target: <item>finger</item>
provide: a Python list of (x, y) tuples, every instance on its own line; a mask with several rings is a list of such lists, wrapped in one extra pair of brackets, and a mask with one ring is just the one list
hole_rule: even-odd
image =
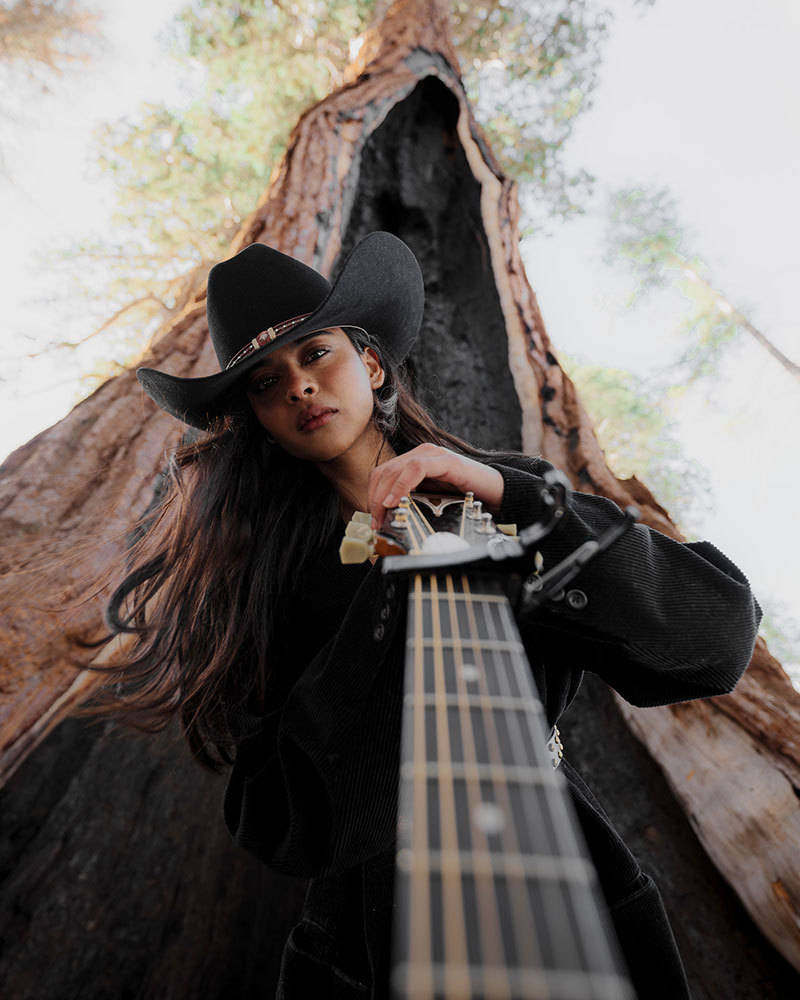
[(384, 520), (386, 510), (398, 506), (401, 497), (408, 495), (426, 476), (426, 461), (422, 456), (409, 458), (405, 461), (396, 463), (390, 469), (388, 462), (380, 474), (371, 479), (371, 495), (369, 511), (378, 525)]
[(411, 460), (398, 469), (393, 476), (389, 477), (381, 484), (384, 489), (383, 496), (379, 499), (384, 507), (395, 507), (403, 496), (407, 496), (424, 480), (429, 476), (431, 461), (421, 456)]
[(390, 485), (396, 478), (398, 474), (398, 468), (389, 461), (371, 471), (368, 479), (367, 502), (367, 510), (377, 519), (385, 510), (382, 501), (389, 491)]

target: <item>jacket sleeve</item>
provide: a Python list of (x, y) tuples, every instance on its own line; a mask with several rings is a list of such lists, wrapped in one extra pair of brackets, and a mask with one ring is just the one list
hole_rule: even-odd
[[(542, 657), (596, 673), (633, 705), (648, 707), (731, 692), (750, 661), (762, 612), (741, 570), (709, 542), (680, 543), (647, 526), (636, 524), (579, 573), (558, 600), (551, 600), (534, 613), (535, 621), (520, 619), (520, 630), (536, 633)], [(584, 542), (595, 537), (624, 516), (618, 506), (607, 498), (570, 491), (566, 514), (556, 529), (537, 546), (544, 559), (544, 573)], [(543, 473), (553, 467), (545, 460), (520, 457), (489, 463), (504, 476), (504, 495), (497, 522), (517, 523), (519, 531), (535, 522), (542, 514)], [(528, 563), (533, 570), (533, 552)]]
[(228, 718), (233, 730), (259, 730), (240, 742), (222, 805), (226, 824), (235, 842), (273, 869), (293, 876), (312, 877), (344, 871), (382, 850), (394, 835), (403, 642), (392, 641), (402, 622), (405, 601), (400, 582), (383, 576), (376, 564), (361, 582), (337, 632), (304, 668), (293, 670), (297, 677), (282, 707), (263, 719)]

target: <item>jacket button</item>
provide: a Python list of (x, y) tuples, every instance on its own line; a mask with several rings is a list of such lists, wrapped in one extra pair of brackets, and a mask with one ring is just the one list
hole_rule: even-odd
[(385, 596), (387, 600), (392, 600), (395, 594), (395, 583), (389, 583), (385, 591)]
[(380, 617), (381, 621), (386, 622), (389, 618), (391, 614), (391, 610), (389, 606), (385, 605), (380, 612)]
[(583, 591), (575, 589), (568, 592), (566, 598), (567, 603), (573, 610), (582, 610), (587, 606), (588, 602), (587, 596)]
[(375, 629), (373, 634), (375, 642), (380, 642), (383, 638), (385, 630), (383, 624), (378, 624)]
[(563, 600), (565, 595), (565, 591), (564, 588), (561, 588), (549, 598), (553, 602), (559, 602)]

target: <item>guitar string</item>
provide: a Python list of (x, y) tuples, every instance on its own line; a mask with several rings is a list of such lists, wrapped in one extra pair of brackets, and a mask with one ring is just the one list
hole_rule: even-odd
[[(493, 961), (483, 960), (484, 969), (494, 967), (484, 983), (484, 991), (495, 997), (502, 978), (498, 981), (497, 969), (508, 970), (502, 936), (502, 904), (497, 895), (495, 880), (497, 876), (494, 859), (491, 860), (492, 874), (486, 877), (483, 898), (493, 899), (497, 914), (496, 921), (489, 915), (486, 904), (480, 908), (483, 912), (483, 923), (491, 928), (489, 956)], [(446, 578), (451, 625), (451, 634), (454, 640), (453, 652), (455, 680), (461, 702), (469, 692), (464, 660), (464, 648), (459, 610), (456, 604), (453, 578), (449, 573)], [(473, 766), (478, 764), (478, 749), (471, 708), (459, 706), (459, 714), (463, 729), (469, 731), (469, 741), (462, 739), (462, 743), (470, 748)], [(469, 816), (473, 818), (476, 809), (483, 804), (481, 780), (477, 777), (467, 784), (470, 794)], [(480, 842), (489, 856), (493, 853), (485, 829), (473, 823), (470, 834), (477, 828)], [(480, 678), (483, 673), (482, 664), (483, 650), (473, 633), (473, 649)], [(461, 536), (466, 542), (467, 518), (465, 504), (462, 511)], [(510, 996), (512, 991), (510, 978), (506, 978), (504, 991)], [(485, 929), (480, 939), (486, 941)], [(494, 789), (494, 780), (489, 783)]]
[(436, 533), (425, 515), (412, 496), (409, 496), (411, 507), (410, 505), (409, 512), (413, 511), (422, 522), (424, 526), (423, 535), (427, 529), (427, 533), (431, 535)]
[[(410, 968), (416, 968), (422, 979), (422, 984), (415, 989), (422, 1000), (433, 997), (432, 967), (433, 963), (430, 910), (427, 841), (427, 776), (415, 772), (412, 777), (413, 799), (413, 821), (411, 835), (413, 865), (409, 876), (410, 890), (407, 913), (409, 950), (408, 963)], [(415, 707), (414, 712), (414, 759), (425, 759), (425, 715)], [(424, 648), (417, 643), (414, 654), (413, 691), (424, 691)], [(421, 635), (423, 626), (422, 601), (422, 579), (418, 573), (414, 578), (415, 605), (414, 616), (415, 635)], [(412, 899), (416, 902), (416, 908), (411, 906)], [(424, 970), (428, 970), (428, 980), (426, 975)]]
[[(593, 891), (591, 883), (560, 876), (545, 883), (547, 890), (547, 919), (542, 921), (549, 930), (554, 953), (548, 957), (548, 965), (555, 967), (578, 964), (589, 976), (616, 972), (613, 956), (605, 930), (599, 917), (599, 901), (590, 898)], [(551, 835), (555, 842), (552, 854), (568, 859), (579, 859), (585, 856), (575, 835), (574, 822), (568, 811), (567, 791), (558, 787), (558, 782), (547, 782), (541, 787), (552, 826)], [(528, 692), (536, 698), (536, 688), (527, 660), (516, 653), (511, 653), (511, 661), (520, 693)], [(495, 608), (499, 615), (504, 634), (509, 635), (518, 631), (508, 604)], [(526, 814), (530, 818), (532, 802), (526, 796), (523, 802)], [(551, 929), (558, 926), (570, 928), (568, 933), (554, 934)], [(519, 738), (523, 739), (518, 717), (515, 722)], [(496, 635), (493, 616), (490, 620), (492, 633)], [(571, 954), (566, 954), (566, 945), (572, 944)], [(592, 866), (587, 866), (587, 872), (594, 874)], [(534, 724), (534, 731), (542, 727)], [(537, 752), (536, 757), (545, 757)], [(538, 743), (533, 746), (538, 750)]]
[[(495, 997), (500, 996), (497, 970), (508, 969), (501, 934), (502, 921), (501, 904), (496, 894), (494, 882), (496, 874), (494, 857), (491, 859), (491, 872), (484, 873), (473, 872), (478, 906), (479, 936), (482, 949), (482, 967), (486, 972), (483, 984), (484, 995)], [(458, 712), (461, 725), (464, 758), (469, 770), (465, 778), (469, 807), (469, 818), (473, 821), (468, 831), (470, 841), (490, 858), (493, 853), (485, 829), (473, 820), (483, 803), (481, 781), (477, 774), (478, 750), (471, 712), (464, 703), (468, 691), (462, 641), (453, 645), (453, 666), (459, 702)], [(452, 578), (448, 573), (447, 585), (452, 631), (460, 640), (460, 632)], [(511, 982), (508, 978), (504, 992), (511, 997)], [(486, 900), (492, 900), (495, 906), (487, 905)], [(481, 660), (478, 651), (475, 659)]]
[(411, 550), (411, 554), (421, 554), (423, 539), (426, 533), (426, 525), (428, 534), (434, 533), (423, 517), (423, 524), (421, 528), (414, 523), (414, 509), (410, 507), (407, 522), (407, 529), (412, 541), (413, 548)]
[[(416, 773), (414, 777), (417, 801), (424, 803), (422, 811), (418, 812), (420, 819), (414, 823), (417, 840), (414, 851), (415, 869), (421, 879), (424, 873), (426, 883), (424, 897), (417, 892), (418, 909), (424, 909), (427, 939), (425, 948), (421, 948), (418, 942), (410, 963), (413, 968), (416, 955), (428, 966), (433, 966), (431, 923), (433, 919), (432, 908), (432, 873), (428, 864), (429, 832), (430, 819), (427, 813), (428, 775)], [(463, 960), (456, 963), (456, 967), (468, 968), (466, 949), (466, 927), (462, 927), (462, 934), (457, 934), (454, 921), (443, 920), (445, 937), (444, 943), (445, 953), (463, 954)], [(421, 550), (423, 536), (433, 533), (432, 527), (414, 502), (407, 519), (408, 531), (417, 552)], [(452, 913), (454, 908), (464, 914), (461, 896), (461, 880), (457, 879), (458, 896), (454, 897), (452, 876), (446, 879), (442, 873), (436, 873), (441, 880), (442, 899), (447, 911)], [(455, 828), (449, 829), (453, 821), (455, 809), (451, 813), (443, 799), (442, 784), (436, 776), (436, 793), (439, 798), (439, 839), (444, 840), (445, 831), (449, 832), (451, 841), (455, 839)], [(427, 759), (425, 747), (425, 703), (414, 707), (415, 720), (421, 736), (415, 754), (417, 760)], [(423, 634), (422, 599), (423, 589), (422, 578), (418, 573), (415, 577), (415, 592), (417, 596), (417, 639)], [(417, 672), (416, 690), (425, 693), (424, 666), (425, 646), (418, 642), (417, 654), (420, 667)], [(441, 741), (441, 734), (448, 731), (442, 725), (435, 708), (437, 740)], [(441, 644), (438, 653), (434, 652), (434, 669), (437, 673), (441, 668)], [(435, 632), (438, 625), (438, 613), (434, 624), (431, 602), (431, 621)], [(464, 993), (463, 984), (454, 984), (457, 993)], [(424, 855), (425, 871), (418, 862)], [(448, 749), (440, 741), (440, 751)], [(449, 959), (446, 967), (452, 967)]]
[[(561, 919), (574, 929), (573, 937), (580, 961), (580, 966), (589, 974), (616, 971), (612, 953), (602, 921), (598, 919), (599, 911), (597, 905), (586, 897), (594, 891), (592, 885), (585, 885), (569, 879), (560, 879), (559, 883), (562, 891), (566, 888), (566, 895), (569, 905), (562, 908)], [(576, 836), (574, 821), (567, 810), (566, 789), (560, 790), (557, 784), (548, 783), (543, 790), (556, 837), (560, 855), (564, 857), (582, 858), (585, 854)], [(518, 656), (512, 654), (512, 659), (519, 684), (532, 687), (534, 682), (529, 672), (529, 666)], [(555, 906), (564, 900), (556, 892), (551, 895), (551, 914), (555, 923)], [(507, 606), (499, 609), (502, 618), (506, 619), (507, 626), (514, 622), (509, 610)]]
[[(534, 968), (542, 966), (541, 943), (527, 893), (527, 881), (523, 865), (519, 863), (515, 878), (505, 881), (509, 889), (511, 907), (515, 916), (513, 923), (516, 942), (516, 965)], [(522, 844), (512, 803), (507, 778), (504, 771), (495, 784), (495, 792), (497, 803), (503, 810), (507, 822), (502, 833), (511, 857), (518, 856), (522, 853)], [(485, 705), (479, 710), (483, 714), (487, 740), (491, 745), (490, 756), (503, 763), (503, 758), (497, 722), (493, 709)], [(473, 594), (467, 577), (462, 575), (461, 582), (464, 593), (472, 598), (466, 605), (470, 636), (479, 644), (481, 637), (476, 618), (475, 598), (481, 596)], [(504, 688), (507, 695), (511, 694), (499, 656), (490, 654), (486, 658), (494, 669), (498, 684)], [(482, 652), (478, 683), (482, 694), (491, 706), (491, 694), (488, 687), (487, 665)], [(525, 947), (526, 942), (537, 950), (532, 957)], [(523, 753), (520, 761), (525, 762), (528, 756)], [(523, 949), (527, 952), (523, 960)], [(518, 747), (515, 756), (520, 752)]]
[[(445, 912), (449, 918), (444, 922), (445, 952), (445, 993), (460, 996), (473, 992), (468, 970), (464, 981), (464, 971), (468, 969), (466, 910), (464, 903), (462, 876), (459, 864), (456, 871), (440, 872)], [(439, 833), (441, 849), (459, 856), (459, 842), (456, 822), (457, 808), (455, 782), (443, 782), (438, 774), (432, 779), (436, 784), (440, 807)], [(447, 706), (438, 698), (435, 707), (437, 758), (446, 768), (451, 761), (450, 732), (447, 714)], [(429, 578), (431, 613), (432, 639), (441, 639), (441, 627), (437, 577), (432, 574)], [(446, 691), (442, 648), (439, 643), (432, 649), (434, 670), (433, 674), (434, 690)]]
[[(475, 877), (476, 906), (480, 928), (478, 936), (483, 951), (489, 953), (483, 955), (481, 966), (486, 971), (491, 964), (492, 991), (488, 990), (489, 982), (483, 983), (485, 995), (500, 1000), (505, 996), (510, 1000), (511, 994), (510, 981), (506, 981), (506, 989), (498, 991), (498, 981), (502, 984), (506, 965), (503, 947), (499, 932), (500, 924), (500, 910), (490, 875), (488, 882), (488, 891), (480, 892), (480, 879)], [(472, 723), (468, 713), (465, 721), (463, 710), (459, 707), (459, 716), (462, 723), (462, 746), (465, 760), (471, 755), (473, 765), (477, 763), (477, 747), (472, 729)], [(469, 817), (475, 815), (475, 810), (481, 803), (480, 781), (472, 774), (465, 782), (467, 792)], [(457, 875), (451, 871), (442, 875), (457, 888), (461, 911), (466, 921), (466, 906), (464, 902), (464, 884), (461, 870), (459, 865)], [(441, 662), (442, 653), (441, 630), (438, 612), (438, 600), (433, 593), (430, 599), (432, 622), (434, 610), (436, 607), (436, 625), (438, 654), (434, 652)], [(480, 906), (480, 895), (496, 900), (497, 912), (494, 918), (486, 913), (486, 906)], [(487, 855), (490, 851), (488, 839), (480, 828), (473, 831), (471, 827), (468, 832), (477, 838)], [(417, 509), (414, 513), (422, 520), (423, 525), (415, 525), (413, 515), (409, 519), (416, 530), (423, 534), (426, 527), (431, 530), (430, 525)], [(446, 734), (449, 740), (449, 726), (445, 717), (445, 726), (441, 725), (441, 710), (436, 708), (437, 731)], [(455, 656), (461, 657), (456, 643), (453, 664), (457, 679), (459, 671)], [(446, 690), (442, 669), (436, 678), (442, 691)], [(454, 814), (456, 809), (455, 794), (455, 784), (451, 781)], [(445, 967), (455, 970), (455, 962), (448, 959)], [(468, 957), (465, 950), (463, 967), (469, 967)], [(431, 575), (431, 591), (435, 589), (435, 575)], [(459, 855), (459, 845), (456, 831), (456, 859)], [(441, 792), (443, 784), (437, 775), (437, 784)], [(470, 985), (470, 996), (479, 995)], [(457, 990), (456, 995), (464, 996), (464, 989)], [(452, 593), (452, 580), (448, 575), (447, 579)], [(418, 706), (415, 711), (424, 711), (424, 707)], [(462, 532), (465, 523), (462, 517)], [(458, 620), (451, 614), (451, 620)], [(464, 945), (466, 945), (466, 924)], [(487, 961), (487, 957), (493, 961)]]
[[(440, 881), (444, 913), (449, 914), (449, 919), (443, 920), (445, 968), (449, 969), (448, 984), (456, 995), (464, 995), (470, 987), (468, 971), (466, 983), (460, 978), (469, 967), (466, 939), (467, 931), (460, 873), (454, 880), (452, 873), (437, 872)], [(455, 823), (456, 805), (454, 787), (451, 782), (452, 806), (446, 800), (445, 787), (439, 778), (415, 775), (415, 781), (423, 787), (427, 797), (429, 780), (435, 782), (439, 805), (439, 839), (442, 848), (453, 850), (458, 856), (458, 841)], [(421, 537), (428, 533), (434, 533), (432, 527), (414, 502), (408, 518), (408, 530), (418, 550), (422, 547)], [(442, 709), (437, 705), (434, 709), (438, 760), (449, 761), (449, 754), (447, 720), (441, 718)], [(432, 651), (434, 687), (444, 688), (444, 673), (441, 642), (437, 642)], [(415, 635), (419, 638), (423, 634), (422, 601), (424, 588), (421, 575), (415, 576), (419, 622)], [(432, 639), (442, 638), (437, 603), (430, 598)], [(427, 923), (432, 920), (432, 887), (429, 883), (424, 901)], [(414, 707), (415, 718), (422, 720), (422, 729), (424, 735), (426, 707), (422, 698)], [(429, 819), (426, 812), (423, 822), (415, 823), (417, 832), (426, 831), (427, 848), (430, 840)], [(417, 692), (424, 695), (425, 691), (424, 668), (418, 674)], [(433, 877), (426, 853), (427, 876), (430, 881)], [(421, 755), (418, 751), (415, 755), (416, 760), (428, 759), (428, 753)], [(421, 643), (417, 643), (423, 659), (427, 649)], [(435, 576), (430, 576), (431, 589), (435, 591), (436, 581)], [(456, 912), (460, 913), (460, 920), (453, 919)], [(432, 948), (432, 935), (428, 936)]]
[[(543, 750), (546, 736), (542, 722), (542, 714), (537, 708), (541, 703), (532, 678), (527, 660), (515, 652), (510, 652), (510, 670), (502, 669), (498, 673), (504, 696), (528, 699), (530, 707), (523, 711), (524, 723), (518, 710), (502, 709), (515, 755), (527, 759), (532, 756), (531, 764), (544, 770), (552, 767)], [(563, 842), (558, 833), (556, 818), (558, 812), (563, 812), (563, 801), (553, 775), (547, 774), (549, 778), (524, 794), (524, 785), (520, 790), (520, 798), (525, 822), (529, 829), (547, 833), (545, 846), (547, 855), (554, 857), (564, 856)], [(554, 878), (540, 882), (540, 899), (547, 898), (547, 919), (538, 918), (530, 893), (526, 891), (525, 904), (538, 931), (537, 937), (542, 965), (552, 965), (554, 940), (553, 925), (565, 925), (556, 908), (563, 899), (563, 879)], [(485, 609), (486, 625), (491, 637), (498, 638), (498, 624), (504, 637), (519, 635), (517, 627), (507, 603)], [(534, 808), (533, 795), (543, 795), (545, 812)], [(549, 817), (552, 829), (542, 828), (542, 817)], [(555, 947), (564, 947), (569, 941), (561, 937)], [(511, 689), (512, 674), (518, 692)], [(548, 945), (546, 956), (542, 954), (544, 942)], [(493, 610), (498, 612), (500, 620), (496, 622)], [(527, 747), (523, 724), (528, 736)], [(559, 886), (558, 890), (550, 891), (555, 885)]]

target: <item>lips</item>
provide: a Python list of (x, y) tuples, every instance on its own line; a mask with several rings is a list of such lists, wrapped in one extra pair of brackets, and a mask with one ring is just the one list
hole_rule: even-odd
[(298, 431), (310, 431), (327, 423), (338, 411), (334, 408), (319, 406), (308, 408), (298, 421)]

